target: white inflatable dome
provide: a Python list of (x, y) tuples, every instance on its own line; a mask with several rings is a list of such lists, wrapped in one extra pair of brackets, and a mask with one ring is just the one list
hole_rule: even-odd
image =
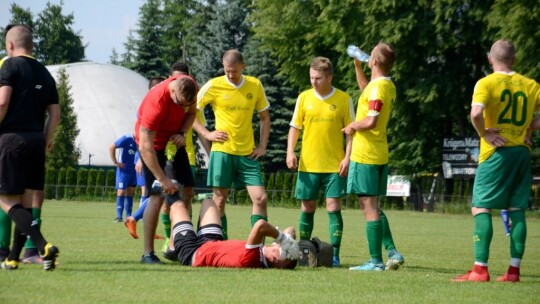
[(124, 134), (133, 133), (136, 120), (136, 112), (138, 107), (148, 90), (148, 80), (139, 74), (123, 67), (114, 65), (89, 62), (46, 66), (58, 83), (60, 69), (64, 68), (68, 76), (74, 111), (77, 116), (77, 123), (80, 131), (75, 143), (81, 149), (80, 165), (106, 166), (112, 165), (108, 150), (111, 144)]

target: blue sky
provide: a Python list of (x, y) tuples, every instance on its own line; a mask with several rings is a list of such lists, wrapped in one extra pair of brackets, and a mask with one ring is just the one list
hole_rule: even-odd
[[(100, 63), (108, 63), (114, 47), (120, 55), (124, 50), (123, 42), (126, 42), (130, 29), (135, 30), (138, 20), (139, 7), (147, 1), (144, 0), (63, 0), (64, 4), (62, 10), (63, 15), (74, 14), (74, 23), (72, 27), (74, 31), (79, 33), (83, 38), (83, 43), (87, 45), (85, 52), (87, 60)], [(26, 9), (29, 7), (35, 18), (46, 6), (47, 0), (0, 0), (0, 26), (5, 27), (9, 22), (11, 15), (9, 11), (12, 2)], [(53, 4), (60, 4), (60, 0), (48, 0)]]

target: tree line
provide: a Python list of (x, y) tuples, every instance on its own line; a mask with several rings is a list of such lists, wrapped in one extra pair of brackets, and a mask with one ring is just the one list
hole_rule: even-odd
[[(272, 129), (268, 151), (263, 163), (265, 172), (274, 172), (285, 169), (286, 140), (295, 98), (301, 91), (310, 87), (308, 74), (310, 61), (315, 56), (327, 56), (334, 64), (334, 86), (349, 92), (356, 101), (360, 93), (356, 85), (352, 60), (344, 53), (348, 44), (355, 44), (367, 52), (380, 40), (393, 44), (397, 52), (397, 62), (391, 75), (397, 87), (398, 96), (388, 131), (390, 150), (390, 166), (394, 173), (405, 174), (440, 171), (442, 141), (444, 137), (461, 136), (476, 136), (468, 118), (473, 88), (477, 80), (491, 72), (486, 56), (493, 41), (503, 37), (512, 40), (517, 48), (516, 71), (535, 79), (540, 78), (540, 64), (536, 55), (540, 42), (540, 33), (536, 24), (540, 16), (540, 3), (521, 0), (488, 0), (484, 1), (440, 0), (411, 1), (407, 0), (346, 0), (338, 1), (316, 0), (196, 0), (190, 1), (168, 0), (148, 0), (140, 7), (138, 23), (126, 38), (124, 52), (111, 51), (110, 62), (134, 70), (147, 77), (168, 74), (168, 66), (175, 61), (185, 61), (191, 66), (194, 77), (202, 84), (211, 78), (222, 74), (221, 57), (225, 50), (235, 48), (243, 52), (246, 60), (246, 74), (260, 77), (271, 104)], [(38, 58), (47, 64), (84, 60), (83, 34), (72, 30), (73, 14), (63, 16), (60, 5), (47, 4), (34, 23), (38, 40), (47, 40), (36, 51), (41, 54)], [(12, 3), (10, 11), (22, 21), (35, 20), (30, 11)], [(534, 173), (540, 169), (540, 150), (535, 148), (533, 152)], [(64, 46), (72, 48), (74, 54), (80, 54), (75, 59), (60, 51)], [(62, 24), (68, 31), (56, 28), (47, 32), (46, 27), (53, 27)], [(207, 112), (210, 127), (214, 118)], [(55, 53), (66, 57), (61, 59), (51, 56)]]

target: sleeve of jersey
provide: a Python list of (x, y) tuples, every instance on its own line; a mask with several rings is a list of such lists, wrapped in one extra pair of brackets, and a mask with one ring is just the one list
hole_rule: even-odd
[(297, 129), (301, 130), (303, 127), (303, 119), (302, 102), (300, 97), (298, 97), (296, 102), (295, 107), (292, 118), (289, 125)]
[(258, 94), (259, 98), (257, 101), (256, 108), (257, 112), (262, 112), (266, 110), (270, 107), (270, 105), (267, 99), (263, 85), (259, 81), (259, 90)]
[(204, 114), (204, 110), (201, 110), (197, 109), (197, 118), (199, 121), (203, 126), (207, 126), (207, 121)]
[(205, 106), (209, 103), (211, 102), (212, 98), (211, 94), (210, 89), (212, 85), (212, 80), (209, 80), (206, 84), (202, 86), (198, 92), (197, 97), (197, 109), (200, 110), (204, 110)]
[(484, 83), (484, 81), (480, 80), (475, 84), (475, 85), (473, 93), (472, 104), (473, 105), (478, 105), (484, 107), (487, 103), (489, 99), (489, 96), (488, 91)]
[(153, 131), (157, 131), (159, 125), (162, 120), (162, 115), (166, 113), (162, 113), (160, 104), (156, 101), (157, 102), (148, 102), (145, 107), (144, 112), (142, 112), (141, 122), (141, 126), (149, 130)]
[(377, 87), (373, 87), (375, 88), (372, 88), (369, 95), (368, 108), (368, 112), (367, 116), (378, 116), (383, 106), (382, 98), (379, 93), (379, 89)]
[(13, 86), (13, 84), (11, 80), (12, 76), (12, 69), (8, 59), (4, 58), (2, 65), (0, 69), (0, 85)]
[(348, 108), (344, 116), (344, 120), (343, 122), (344, 126), (346, 126), (350, 124), (355, 119), (354, 106), (352, 98), (349, 96), (348, 104)]
[(264, 266), (264, 261), (263, 263), (264, 258), (262, 246), (262, 244), (254, 245), (247, 245), (247, 243), (243, 254), (240, 259), (240, 263), (242, 267), (251, 268), (259, 268)]

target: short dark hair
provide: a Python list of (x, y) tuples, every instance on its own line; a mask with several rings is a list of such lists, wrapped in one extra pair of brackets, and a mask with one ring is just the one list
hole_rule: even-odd
[(188, 76), (184, 76), (186, 77), (179, 77), (174, 84), (176, 92), (184, 97), (186, 101), (191, 102), (192, 102), (196, 101), (197, 93), (197, 85), (195, 81), (192, 77)]
[(170, 69), (170, 74), (171, 74), (176, 71), (188, 75), (190, 74), (189, 66), (184, 62), (178, 61), (171, 64)]
[(165, 80), (166, 78), (162, 76), (154, 76), (150, 78), (149, 82), (149, 86), (148, 88), (150, 89), (161, 82)]

